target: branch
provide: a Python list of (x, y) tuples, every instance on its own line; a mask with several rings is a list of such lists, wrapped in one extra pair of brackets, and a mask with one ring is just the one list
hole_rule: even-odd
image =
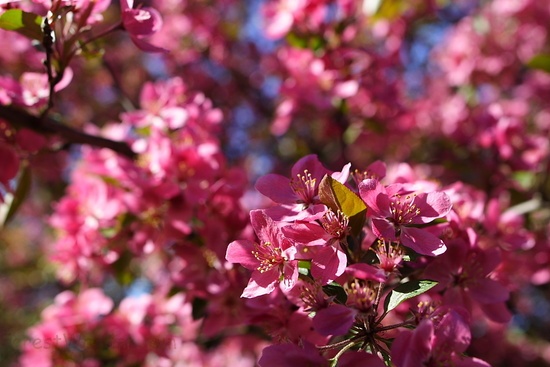
[(129, 158), (133, 159), (137, 156), (126, 143), (115, 141), (101, 137), (88, 134), (57, 122), (53, 119), (48, 117), (42, 119), (16, 107), (0, 105), (0, 118), (4, 119), (14, 126), (20, 128), (26, 128), (42, 134), (54, 134), (59, 136), (65, 141), (69, 143), (82, 144), (98, 147), (107, 148)]

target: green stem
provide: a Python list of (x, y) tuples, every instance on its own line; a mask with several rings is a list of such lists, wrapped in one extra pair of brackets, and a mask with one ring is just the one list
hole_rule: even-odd
[(414, 325), (414, 321), (415, 320), (411, 319), (400, 323), (387, 326), (383, 327), (375, 328), (374, 332), (377, 333), (383, 331), (391, 330), (397, 328), (412, 325)]
[(80, 48), (98, 39), (106, 36), (109, 34), (114, 32), (118, 30), (124, 30), (124, 28), (122, 22), (119, 22), (106, 29), (95, 35), (94, 35), (88, 39), (81, 42), (80, 44)]
[(335, 367), (339, 359), (344, 353), (358, 343), (356, 342), (351, 342), (345, 346), (332, 358), (331, 359), (332, 363), (330, 364)]
[(358, 334), (350, 339), (345, 340), (335, 343), (323, 346), (317, 346), (317, 349), (322, 351), (341, 347), (344, 346), (344, 347), (348, 345), (349, 344), (354, 344), (359, 340), (365, 337), (366, 336), (362, 334)]

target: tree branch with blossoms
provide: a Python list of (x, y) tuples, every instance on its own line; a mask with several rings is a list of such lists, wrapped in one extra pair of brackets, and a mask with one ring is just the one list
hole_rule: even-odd
[[(501, 366), (530, 367), (550, 362), (546, 337), (548, 292), (550, 259), (548, 195), (550, 62), (550, 9), (540, 1), (425, 2), (284, 0), (240, 1), (29, 0), (0, 2), (0, 162), (1, 274), (0, 327), (0, 355), (10, 349), (17, 366), (86, 366), (291, 367), (296, 366), (336, 367)], [(27, 291), (31, 285), (52, 301), (15, 336), (11, 322), (39, 308)], [(55, 287), (43, 286), (44, 264), (49, 265)], [(61, 151), (72, 143), (80, 145), (69, 154)]]

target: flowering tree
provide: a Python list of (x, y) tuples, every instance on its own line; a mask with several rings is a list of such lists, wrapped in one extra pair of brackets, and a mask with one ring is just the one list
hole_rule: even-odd
[[(449, 1), (255, 0), (175, 1), (23, 0), (0, 2), (0, 41), (7, 52), (0, 53), (0, 214), (2, 243), (0, 321), (6, 333), (2, 347), (13, 366), (331, 366), (534, 366), (550, 364), (549, 316), (550, 250), (550, 105), (550, 6), (538, 0)], [(24, 318), (21, 313), (40, 312), (36, 317)]]

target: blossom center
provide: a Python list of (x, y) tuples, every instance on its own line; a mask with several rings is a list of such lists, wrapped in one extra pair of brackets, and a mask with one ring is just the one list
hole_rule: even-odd
[(318, 284), (307, 284), (300, 287), (300, 297), (304, 303), (306, 311), (316, 311), (324, 307), (329, 306), (324, 297), (324, 293)]
[(312, 203), (314, 198), (316, 194), (315, 192), (316, 184), (316, 179), (312, 177), (308, 170), (304, 170), (303, 174), (297, 174), (296, 177), (291, 179), (290, 185), (295, 194), (299, 197), (299, 201), (306, 204)]
[(376, 245), (373, 250), (378, 258), (380, 262), (379, 267), (385, 271), (389, 273), (393, 272), (400, 264), (403, 258), (404, 254), (404, 249), (397, 243), (387, 242), (383, 239), (379, 239)]
[(331, 235), (332, 237), (340, 239), (344, 238), (348, 233), (349, 218), (339, 210), (336, 213), (329, 209), (320, 220), (321, 224), (327, 233)]
[(273, 247), (270, 242), (265, 242), (259, 245), (255, 243), (254, 249), (252, 252), (253, 256), (259, 261), (259, 265), (257, 269), (261, 274), (270, 270), (275, 266), (284, 263), (284, 261), (289, 260), (283, 254), (281, 248), (277, 247)]
[(416, 197), (416, 194), (408, 195), (402, 199), (401, 195), (396, 195), (391, 199), (390, 204), (390, 212), (392, 216), (390, 219), (393, 223), (399, 225), (411, 223), (416, 216), (420, 214), (420, 210), (414, 202)]
[(360, 170), (356, 169), (351, 173), (352, 177), (357, 185), (363, 181), (363, 180), (370, 179), (377, 179), (378, 177), (377, 175), (373, 173), (368, 170), (358, 171)]
[(377, 292), (375, 285), (368, 281), (364, 281), (359, 279), (355, 279), (351, 281), (344, 284), (344, 288), (348, 296), (346, 304), (354, 307), (365, 312), (369, 310), (372, 306), (375, 301)]

